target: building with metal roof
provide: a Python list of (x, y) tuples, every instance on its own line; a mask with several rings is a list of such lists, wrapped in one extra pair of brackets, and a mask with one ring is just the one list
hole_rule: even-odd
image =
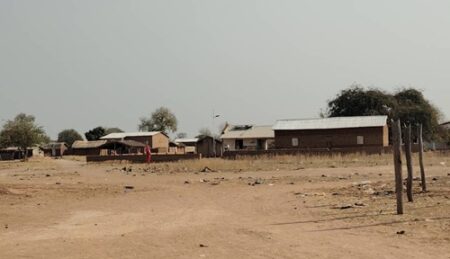
[(336, 129), (355, 128), (378, 127), (382, 127), (387, 125), (387, 116), (355, 116), (353, 117), (335, 117), (329, 118), (307, 119), (300, 119), (278, 120), (274, 126), (273, 125), (273, 130), (306, 130), (329, 129)]
[(133, 137), (150, 137), (162, 133), (159, 131), (153, 131), (151, 132), (129, 132), (111, 133), (109, 134), (100, 138), (100, 139), (105, 140), (122, 140), (126, 138)]
[(89, 141), (77, 140), (79, 141), (76, 141), (72, 144), (70, 153), (73, 155), (85, 156), (90, 155), (99, 155), (103, 152), (101, 146), (107, 143), (107, 140), (103, 140)]
[(126, 140), (131, 140), (139, 142), (146, 145), (148, 144), (151, 148), (152, 152), (161, 153), (169, 153), (169, 138), (164, 132), (156, 131), (150, 132), (132, 132), (112, 133), (100, 138), (103, 140), (113, 141)]
[(242, 125), (227, 125), (223, 131), (220, 138), (223, 142), (223, 146), (226, 151), (243, 150), (266, 150), (270, 148), (273, 144), (274, 140), (274, 132), (271, 126)]
[[(175, 140), (175, 143), (184, 145), (185, 153), (200, 154), (204, 157), (212, 157), (216, 155), (221, 155), (222, 151), (222, 142), (210, 136), (202, 135), (195, 138), (180, 138)], [(216, 150), (214, 153), (214, 149)]]
[(343, 117), (310, 119), (301, 119), (281, 120), (277, 121), (273, 128), (275, 135), (275, 147), (285, 149), (320, 148), (330, 148), (363, 147), (367, 146), (374, 147), (384, 147), (389, 145), (389, 135), (387, 121), (387, 116), (357, 116), (353, 117)]

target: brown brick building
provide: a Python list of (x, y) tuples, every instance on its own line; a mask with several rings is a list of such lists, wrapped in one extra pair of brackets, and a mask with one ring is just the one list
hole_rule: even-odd
[(360, 116), (358, 117), (343, 117), (299, 120), (279, 120), (273, 127), (275, 134), (275, 147), (278, 149), (298, 149), (321, 148), (345, 148), (368, 147), (385, 147), (389, 145), (389, 136), (387, 122), (387, 116)]
[(131, 140), (139, 142), (144, 144), (148, 144), (151, 148), (153, 152), (162, 153), (169, 153), (169, 137), (162, 132), (135, 132), (129, 133), (123, 132), (125, 133), (112, 133), (105, 136), (100, 139), (104, 140), (113, 141), (127, 140)]

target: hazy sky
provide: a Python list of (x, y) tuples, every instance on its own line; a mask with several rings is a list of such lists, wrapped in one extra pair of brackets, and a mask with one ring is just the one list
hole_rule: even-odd
[(0, 0), (0, 124), (20, 112), (33, 114), (53, 139), (61, 129), (74, 128), (82, 133), (96, 126), (116, 126), (128, 131), (136, 131), (139, 117), (150, 114), (158, 106), (168, 106), (179, 118), (179, 130), (193, 136), (201, 127), (212, 127), (212, 109), (222, 116), (215, 122), (216, 126), (223, 122), (238, 123), (272, 124), (276, 119), (317, 117), (327, 100), (334, 97), (338, 91), (354, 83), (390, 90), (412, 86), (422, 89), (427, 97), (440, 108), (446, 117), (450, 116), (450, 1), (379, 0), (329, 1), (275, 0), (271, 1), (255, 0), (152, 1), (74, 0), (35, 1)]

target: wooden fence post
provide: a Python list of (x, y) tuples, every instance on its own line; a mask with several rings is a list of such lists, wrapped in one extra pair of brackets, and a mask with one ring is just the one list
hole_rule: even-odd
[(403, 214), (403, 202), (402, 198), (403, 188), (402, 170), (401, 147), (401, 143), (402, 141), (400, 120), (396, 120), (392, 125), (393, 133), (393, 152), (395, 172), (395, 184), (397, 204), (397, 214)]
[(413, 190), (412, 192), (413, 186), (413, 172), (412, 157), (411, 136), (411, 124), (409, 124), (407, 128), (407, 132), (405, 138), (405, 148), (407, 167), (407, 194), (408, 202), (413, 202)]
[(422, 191), (425, 192), (427, 191), (425, 173), (423, 159), (423, 126), (421, 123), (418, 128), (418, 133), (419, 151), (419, 160), (421, 175), (421, 181)]

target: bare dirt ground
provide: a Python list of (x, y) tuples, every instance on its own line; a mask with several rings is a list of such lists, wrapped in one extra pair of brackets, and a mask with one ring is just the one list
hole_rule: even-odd
[(445, 162), (427, 166), (429, 193), (420, 193), (419, 181), (415, 181), (415, 203), (405, 203), (405, 215), (395, 215), (395, 196), (393, 192), (393, 167), (387, 164), (375, 164), (368, 166), (355, 165), (342, 167), (338, 164), (311, 167), (305, 166), (291, 169), (259, 170), (235, 170), (216, 172), (203, 172), (187, 169), (183, 172), (165, 171), (163, 164), (159, 170), (145, 165), (126, 165), (100, 164), (88, 165), (79, 161), (42, 159), (28, 162), (0, 162), (0, 258), (446, 258), (450, 258), (450, 169)]

